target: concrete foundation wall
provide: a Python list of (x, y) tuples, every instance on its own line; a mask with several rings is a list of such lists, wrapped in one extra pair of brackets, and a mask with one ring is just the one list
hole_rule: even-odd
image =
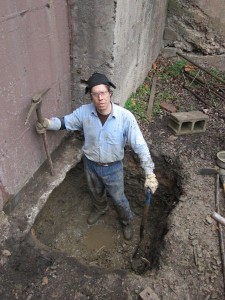
[(72, 55), (73, 61), (72, 65), (73, 79), (73, 103), (74, 107), (78, 107), (81, 103), (89, 101), (89, 96), (85, 98), (84, 91), (84, 86), (79, 80), (88, 78), (94, 71), (104, 72), (117, 87), (113, 97), (114, 102), (123, 105), (127, 99), (138, 87), (142, 83), (158, 54), (162, 45), (162, 38), (164, 27), (167, 1), (145, 0), (108, 1), (98, 0), (91, 1), (83, 0), (73, 0), (71, 6), (73, 26)]
[(91, 74), (95, 71), (99, 71), (104, 72), (112, 78), (114, 62), (113, 57), (114, 32), (115, 24), (115, 6), (116, 1), (111, 1), (95, 0), (91, 1), (87, 0), (71, 0), (71, 23), (72, 29), (71, 42), (72, 56), (71, 54), (72, 62), (72, 94), (73, 106), (74, 108), (90, 100), (84, 94), (85, 85), (81, 84), (81, 79), (88, 79)]
[[(66, 1), (58, 0), (50, 1), (42, 0), (38, 1), (32, 0), (26, 1), (18, 0), (0, 1), (0, 100), (1, 104), (0, 117), (1, 122), (0, 139), (1, 146), (0, 159), (0, 211), (5, 202), (23, 186), (44, 161), (46, 157), (41, 137), (35, 131), (36, 116), (35, 111), (31, 116), (28, 125), (25, 126), (26, 117), (30, 107), (33, 95), (49, 87), (49, 91), (43, 99), (42, 111), (45, 116), (64, 114), (71, 111), (69, 41), (68, 18), (68, 9)], [(48, 134), (50, 152), (58, 145), (63, 135)]]
[(162, 39), (166, 14), (167, 1), (161, 1), (153, 0), (149, 1), (143, 0), (128, 0), (124, 1), (117, 1), (116, 14), (113, 55), (114, 67), (114, 80), (117, 86), (117, 89), (114, 94), (114, 101), (119, 104), (123, 105), (128, 98), (143, 82), (147, 74), (158, 55), (162, 46)]

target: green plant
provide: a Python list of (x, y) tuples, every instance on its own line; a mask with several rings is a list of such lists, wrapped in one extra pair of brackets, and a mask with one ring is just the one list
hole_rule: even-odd
[(177, 77), (181, 75), (184, 71), (187, 64), (188, 63), (184, 60), (181, 60), (177, 61), (173, 64), (167, 65), (161, 68), (157, 73), (157, 78), (159, 78), (161, 80), (165, 80), (165, 81), (173, 77)]
[(159, 99), (161, 101), (173, 101), (177, 98), (173, 95), (173, 92), (169, 90), (166, 90), (157, 94), (156, 99)]
[(225, 74), (221, 71), (217, 69), (212, 67), (213, 68), (209, 68), (208, 70), (211, 74), (216, 76), (222, 79), (223, 81), (225, 78)]
[(147, 76), (143, 84), (137, 89), (136, 93), (132, 93), (131, 95), (126, 102), (124, 107), (129, 110), (139, 119), (146, 120), (147, 105), (148, 105), (147, 101), (148, 101), (150, 94), (150, 88), (149, 86), (150, 82), (150, 78), (151, 77)]
[(166, 81), (167, 80), (172, 77), (170, 76), (172, 75), (167, 74), (169, 73), (163, 72), (162, 73), (158, 73), (157, 76), (158, 79)]
[(168, 101), (172, 102), (177, 99), (176, 98), (173, 93), (173, 92), (169, 90), (165, 90), (165, 91), (158, 93), (155, 97), (155, 98), (153, 106), (153, 116), (155, 117), (161, 114), (162, 112), (162, 108), (161, 110), (160, 103), (163, 101)]
[(187, 65), (187, 62), (184, 60), (180, 60), (171, 65), (165, 68), (165, 72), (169, 75), (173, 77), (177, 77), (183, 73), (186, 65)]
[(145, 120), (146, 119), (147, 103), (144, 101), (138, 98), (136, 93), (133, 93), (128, 99), (126, 102), (124, 107), (129, 110), (139, 119)]
[(152, 111), (153, 117), (155, 117), (159, 116), (162, 112), (162, 110), (160, 106), (160, 99), (155, 99), (153, 106), (153, 113)]

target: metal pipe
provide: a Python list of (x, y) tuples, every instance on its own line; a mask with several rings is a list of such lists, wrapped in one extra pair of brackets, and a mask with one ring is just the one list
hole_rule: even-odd
[(225, 218), (223, 217), (219, 214), (215, 212), (214, 211), (211, 215), (213, 219), (220, 223), (221, 224), (225, 226)]
[(204, 68), (193, 61), (182, 54), (178, 52), (175, 53), (179, 56), (180, 56), (191, 63), (192, 64), (194, 65), (205, 72), (210, 75), (224, 84), (225, 84), (225, 81), (217, 76), (213, 74), (209, 71)]
[[(206, 87), (206, 83), (198, 78), (195, 78), (189, 74), (187, 74), (185, 75), (194, 81), (197, 81), (200, 85), (206, 88), (208, 88)], [(220, 98), (225, 101), (225, 97), (224, 97), (217, 92), (213, 87), (209, 87), (211, 88), (208, 87), (209, 91), (210, 89), (210, 93), (211, 91), (212, 93)]]

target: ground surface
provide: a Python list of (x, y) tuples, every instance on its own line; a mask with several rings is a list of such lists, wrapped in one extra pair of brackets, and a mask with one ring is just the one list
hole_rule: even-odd
[[(144, 238), (140, 240), (139, 230), (144, 206), (145, 196), (143, 187), (144, 177), (138, 161), (132, 151), (127, 147), (124, 161), (125, 171), (125, 187), (134, 215), (134, 239), (130, 242), (124, 241), (117, 215), (112, 205), (107, 213), (94, 226), (87, 226), (86, 221), (91, 205), (83, 170), (82, 161), (70, 171), (61, 185), (54, 190), (44, 208), (38, 217), (29, 236), (8, 256), (7, 252), (1, 256), (0, 299), (138, 299), (139, 293), (149, 286), (160, 299), (224, 299), (224, 286), (218, 229), (217, 223), (210, 216), (216, 209), (216, 176), (203, 176), (198, 174), (198, 169), (216, 166), (216, 153), (224, 149), (224, 135), (223, 104), (221, 99), (213, 102), (204, 103), (183, 87), (184, 76), (175, 77), (158, 76), (155, 99), (160, 95), (165, 95), (165, 91), (173, 93), (171, 101), (179, 111), (202, 110), (210, 117), (204, 133), (176, 136), (168, 129), (169, 112), (163, 110), (149, 122), (138, 119), (144, 135), (149, 145), (156, 167), (155, 171), (160, 184), (158, 189), (152, 198), (145, 225)], [(171, 63), (160, 58), (149, 75), (151, 80), (154, 71), (159, 74), (161, 69)], [(220, 184), (218, 191), (220, 214), (224, 213), (224, 195)], [(206, 101), (210, 91), (201, 90), (199, 95)], [(213, 108), (216, 101), (217, 109)]]

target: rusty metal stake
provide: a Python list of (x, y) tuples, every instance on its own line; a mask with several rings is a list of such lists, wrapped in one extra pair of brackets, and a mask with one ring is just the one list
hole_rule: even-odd
[[(200, 79), (199, 78), (195, 78), (189, 74), (187, 73), (188, 74), (184, 74), (189, 78), (193, 80), (191, 81), (196, 81), (202, 86), (206, 88), (208, 87), (206, 87), (206, 83)], [(207, 89), (211, 90), (209, 91), (212, 93), (217, 96), (224, 101), (225, 101), (225, 97), (224, 97), (217, 92), (213, 87), (211, 87)]]
[(210, 75), (224, 84), (225, 84), (225, 81), (219, 77), (215, 75), (198, 64), (192, 60), (188, 58), (182, 54), (178, 52), (176, 52), (177, 55), (183, 58), (188, 61), (192, 64), (196, 66), (198, 68), (202, 70), (206, 73)]
[[(203, 103), (208, 107), (210, 107), (210, 104), (208, 103), (204, 100), (196, 93), (189, 87), (191, 86), (183, 85), (183, 87), (192, 93), (197, 99)], [(225, 119), (225, 116), (220, 113), (218, 109), (214, 108), (216, 107), (212, 105), (213, 109), (217, 112), (219, 117), (223, 119)]]

